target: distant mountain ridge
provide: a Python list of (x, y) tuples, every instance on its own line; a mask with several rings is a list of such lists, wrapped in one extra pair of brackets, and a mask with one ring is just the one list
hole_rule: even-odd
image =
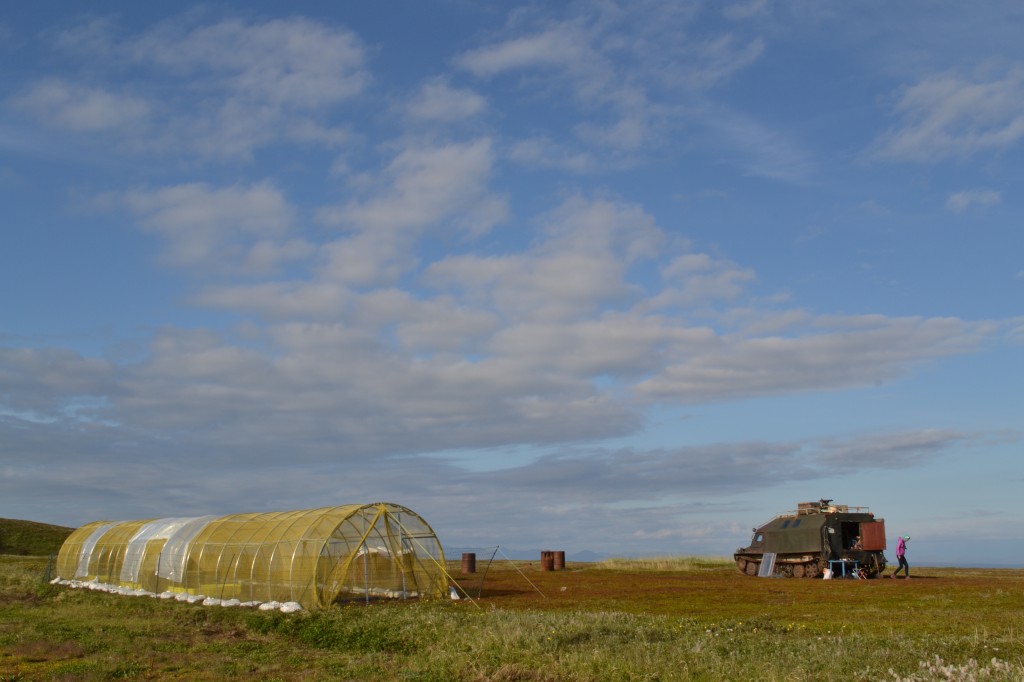
[(66, 538), (76, 529), (66, 527), (30, 521), (0, 518), (0, 554), (31, 556), (45, 556), (58, 553)]

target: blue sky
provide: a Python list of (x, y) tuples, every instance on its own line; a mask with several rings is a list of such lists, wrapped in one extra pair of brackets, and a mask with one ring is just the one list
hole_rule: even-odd
[(167, 9), (144, 3), (40, 3), (8, 8), (0, 27), (0, 515), (70, 525), (96, 520), (284, 509), (388, 499), (423, 514), (448, 546), (548, 547), (623, 555), (730, 554), (768, 517), (819, 497), (872, 508), (895, 534), (912, 534), (911, 562), (1017, 564), (1024, 528), (1020, 505), (1024, 268), (1020, 189), (1024, 173), (1024, 11), (1016, 4), (744, 2), (396, 3), (389, 6), (327, 3), (215, 3)]

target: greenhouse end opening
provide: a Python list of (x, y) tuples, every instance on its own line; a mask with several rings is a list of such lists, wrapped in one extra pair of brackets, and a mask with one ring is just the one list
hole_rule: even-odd
[(448, 594), (443, 549), (428, 522), (404, 506), (382, 502), (293, 511), (236, 514), (224, 516), (178, 517), (115, 522), (97, 521), (80, 527), (65, 541), (57, 557), (55, 583), (134, 595), (148, 595), (227, 606), (241, 605), (290, 610), (323, 608), (339, 601), (378, 598), (441, 598)]

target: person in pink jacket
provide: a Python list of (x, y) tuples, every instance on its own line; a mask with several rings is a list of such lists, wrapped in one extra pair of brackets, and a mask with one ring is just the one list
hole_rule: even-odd
[(898, 561), (898, 567), (893, 573), (891, 577), (895, 579), (899, 571), (903, 569), (906, 579), (910, 579), (909, 570), (909, 565), (906, 559), (906, 542), (910, 540), (910, 535), (900, 536), (898, 540), (896, 550), (896, 554)]

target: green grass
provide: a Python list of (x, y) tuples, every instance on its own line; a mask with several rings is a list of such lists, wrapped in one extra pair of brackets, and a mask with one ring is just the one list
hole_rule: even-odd
[(543, 572), (535, 562), (496, 562), (480, 589), (481, 575), (455, 575), (475, 600), (352, 604), (312, 613), (289, 614), (197, 605), (60, 588), (39, 582), (46, 558), (1, 557), (0, 562), (0, 680), (211, 680), (234, 679), (285, 680), (535, 681), (558, 680), (905, 680), (1024, 680), (1024, 571), (999, 570), (915, 569), (915, 580), (840, 581), (761, 579), (742, 576), (732, 567), (701, 559), (661, 558), (615, 565), (569, 565), (565, 571)]
[(52, 554), (56, 554), (67, 537), (72, 533), (75, 529), (35, 522), (0, 518), (0, 554), (19, 555), (46, 556)]

